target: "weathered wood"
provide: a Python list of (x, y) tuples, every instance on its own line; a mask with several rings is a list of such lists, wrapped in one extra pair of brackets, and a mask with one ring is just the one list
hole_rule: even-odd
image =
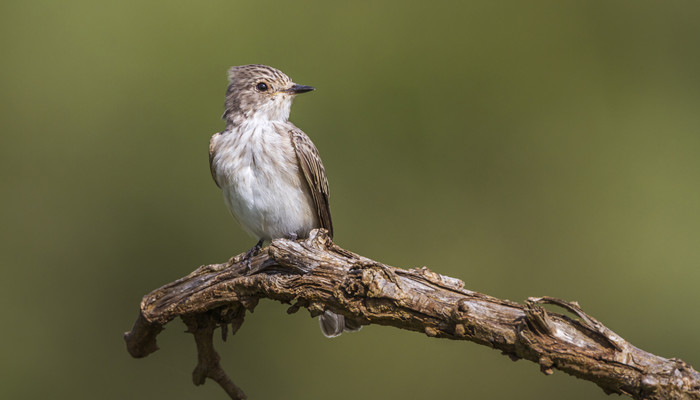
[[(252, 310), (262, 297), (286, 303), (296, 302), (288, 311), (295, 312), (301, 307), (307, 308), (313, 316), (329, 310), (366, 325), (375, 323), (423, 333), (431, 337), (467, 340), (499, 349), (514, 360), (524, 359), (536, 362), (546, 375), (556, 369), (597, 384), (607, 393), (625, 394), (637, 399), (700, 399), (700, 374), (682, 360), (663, 358), (638, 349), (581, 310), (578, 304), (548, 297), (531, 298), (524, 304), (499, 299), (465, 289), (462, 281), (435, 273), (426, 268), (406, 270), (385, 265), (345, 250), (333, 244), (323, 230), (314, 230), (308, 240), (300, 241), (278, 239), (251, 259), (249, 271), (241, 254), (225, 263), (202, 266), (187, 276), (154, 291), (142, 298), (140, 314), (131, 332), (124, 333), (128, 351), (135, 357), (143, 357), (157, 350), (156, 338), (163, 325), (180, 316), (195, 336), (200, 360), (194, 374), (195, 384), (202, 384), (207, 376), (220, 384), (232, 399), (243, 399), (246, 395), (224, 374), (211, 341), (215, 326), (221, 327), (224, 339), (230, 325), (233, 334), (241, 326), (246, 310)], [(552, 304), (562, 307), (577, 318), (547, 311), (539, 304)]]

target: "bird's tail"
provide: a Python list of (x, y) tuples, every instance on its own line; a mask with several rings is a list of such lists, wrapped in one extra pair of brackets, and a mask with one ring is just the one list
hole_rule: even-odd
[(347, 319), (342, 315), (326, 310), (324, 313), (319, 316), (320, 327), (323, 334), (327, 337), (337, 337), (345, 331), (351, 332), (358, 331), (363, 327), (356, 321)]

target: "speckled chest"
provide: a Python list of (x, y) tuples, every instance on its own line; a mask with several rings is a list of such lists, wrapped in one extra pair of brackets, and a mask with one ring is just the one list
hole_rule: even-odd
[(227, 206), (236, 218), (251, 235), (261, 238), (289, 237), (292, 233), (300, 237), (318, 224), (309, 191), (301, 177), (296, 154), (289, 135), (289, 127), (282, 123), (262, 123), (244, 124), (231, 130), (212, 137), (212, 168), (218, 182), (222, 189)]

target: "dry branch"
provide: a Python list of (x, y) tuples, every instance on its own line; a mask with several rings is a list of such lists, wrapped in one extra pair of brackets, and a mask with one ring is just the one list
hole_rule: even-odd
[[(200, 385), (208, 378), (213, 379), (234, 399), (245, 399), (245, 395), (222, 370), (212, 340), (215, 327), (221, 327), (224, 339), (229, 329), (233, 335), (242, 324), (247, 309), (251, 311), (262, 297), (293, 305), (288, 312), (295, 312), (302, 306), (315, 316), (327, 309), (358, 321), (364, 325), (375, 324), (422, 332), (431, 337), (471, 341), (498, 349), (513, 359), (525, 359), (538, 363), (543, 373), (550, 374), (556, 369), (597, 384), (607, 393), (625, 394), (637, 399), (700, 399), (700, 374), (682, 360), (663, 358), (638, 349), (581, 310), (578, 304), (548, 297), (530, 298), (524, 305), (492, 297), (465, 289), (462, 281), (437, 274), (425, 268), (407, 270), (391, 267), (347, 251), (332, 243), (323, 230), (316, 230), (305, 241), (276, 240), (252, 259), (249, 270), (241, 254), (225, 263), (202, 266), (187, 276), (154, 291), (143, 298), (139, 317), (131, 331), (124, 334), (129, 353), (134, 357), (144, 357), (157, 350), (156, 338), (163, 326), (176, 317), (181, 317), (195, 337), (198, 353), (198, 363), (193, 374), (194, 383)], [(539, 304), (552, 304), (562, 307), (578, 318), (545, 311)]]

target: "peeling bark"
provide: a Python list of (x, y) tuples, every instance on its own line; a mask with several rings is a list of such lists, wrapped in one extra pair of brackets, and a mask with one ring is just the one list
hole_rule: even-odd
[[(308, 240), (300, 241), (278, 239), (251, 259), (249, 270), (242, 254), (225, 263), (202, 266), (187, 276), (151, 292), (142, 299), (140, 313), (131, 331), (124, 334), (128, 352), (135, 358), (144, 357), (157, 350), (156, 339), (163, 326), (176, 317), (182, 318), (195, 338), (198, 351), (198, 363), (193, 374), (194, 384), (201, 385), (207, 377), (217, 382), (232, 399), (246, 399), (245, 395), (222, 370), (212, 341), (214, 329), (219, 326), (225, 340), (228, 333), (234, 334), (242, 324), (246, 311), (252, 311), (262, 297), (290, 304), (289, 314), (306, 307), (314, 317), (327, 309), (365, 325), (376, 324), (425, 333), (426, 336), (470, 341), (498, 349), (513, 360), (524, 359), (537, 363), (544, 374), (551, 374), (556, 369), (597, 384), (607, 393), (625, 394), (636, 399), (700, 399), (700, 374), (682, 360), (662, 358), (637, 348), (584, 312), (577, 303), (548, 297), (530, 298), (523, 305), (465, 289), (462, 281), (435, 273), (426, 268), (406, 270), (385, 265), (345, 250), (332, 243), (323, 230), (314, 230)], [(540, 304), (556, 305), (571, 313), (573, 317), (546, 311)]]

